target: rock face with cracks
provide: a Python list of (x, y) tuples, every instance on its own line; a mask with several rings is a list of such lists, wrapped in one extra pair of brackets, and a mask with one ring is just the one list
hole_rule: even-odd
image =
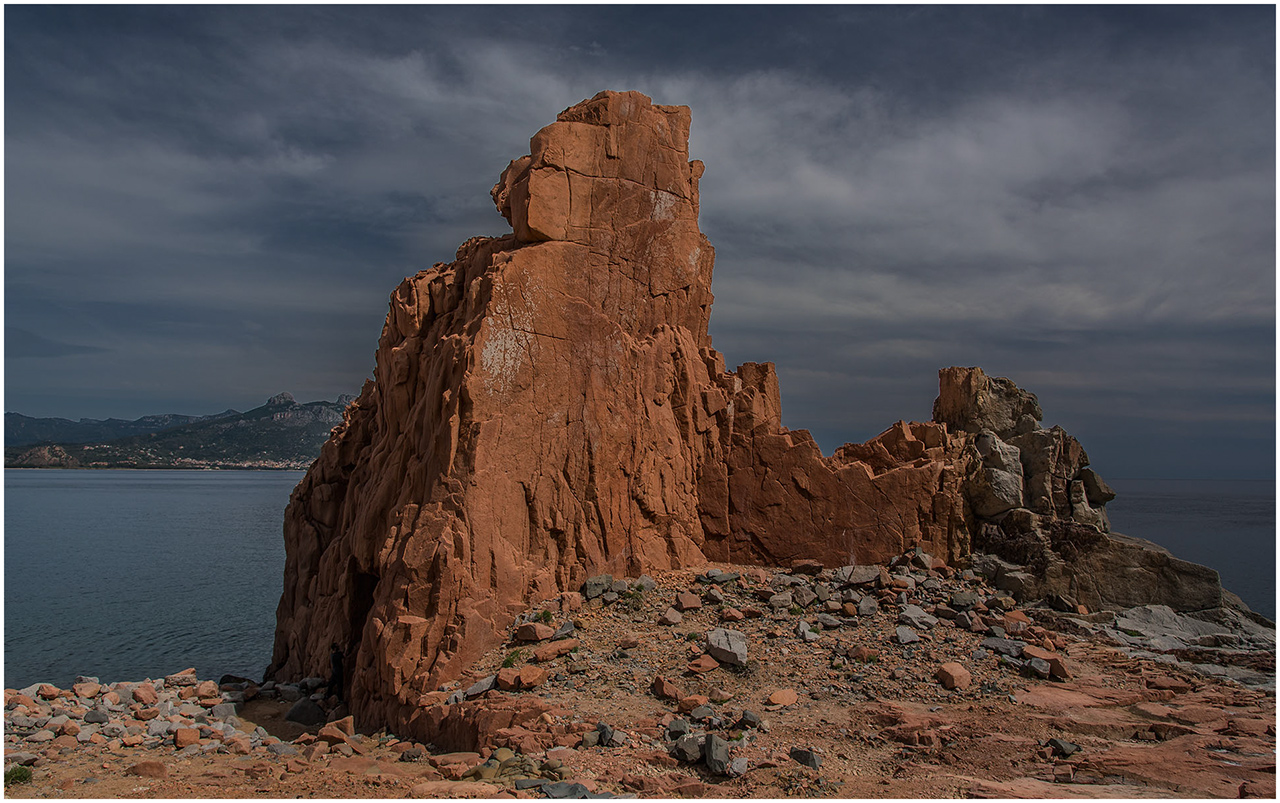
[(782, 427), (779, 385), (771, 363), (747, 363), (730, 372), (708, 336), (714, 251), (697, 226), (701, 162), (688, 160), (689, 109), (657, 105), (637, 92), (605, 92), (566, 110), (530, 140), (530, 154), (508, 164), (491, 194), (513, 234), (463, 242), (454, 259), (408, 278), (395, 290), (378, 347), (374, 380), (366, 383), (290, 500), (285, 519), (286, 565), (270, 677), (329, 676), (331, 643), (343, 653), (347, 698), (361, 728), (386, 726), (403, 735), (433, 732), (419, 701), (505, 639), (506, 629), (531, 600), (552, 598), (603, 572), (622, 577), (716, 561), (777, 566), (808, 558), (830, 566), (879, 563), (916, 546), (953, 564), (968, 555), (982, 516), (1082, 520), (1091, 530), (1104, 521), (1097, 475), (1078, 476), (1088, 461), (1078, 443), (1058, 429), (1040, 430), (1036, 398), (974, 369), (945, 369), (933, 423), (899, 423), (866, 444), (847, 444), (825, 458), (808, 432)]

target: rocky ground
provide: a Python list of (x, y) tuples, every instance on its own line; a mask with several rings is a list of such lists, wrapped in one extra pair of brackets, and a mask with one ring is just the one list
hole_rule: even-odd
[[(85, 677), (68, 690), (44, 684), (5, 692), (6, 795), (13, 797), (575, 797), (629, 795), (645, 797), (1275, 797), (1274, 631), (1259, 623), (1189, 618), (1152, 605), (1117, 614), (1021, 605), (998, 587), (1001, 565), (974, 560), (983, 573), (957, 572), (920, 552), (888, 566), (829, 569), (803, 561), (786, 571), (719, 565), (627, 581), (604, 576), (526, 613), (512, 630), (510, 643), (478, 663), (471, 677), (422, 697), (422, 712), (438, 736), (431, 745), (355, 731), (344, 707), (323, 692), (320, 678), (289, 685), (201, 681), (190, 671), (143, 682), (104, 685)], [(31, 770), (27, 783), (12, 778), (17, 765)]]

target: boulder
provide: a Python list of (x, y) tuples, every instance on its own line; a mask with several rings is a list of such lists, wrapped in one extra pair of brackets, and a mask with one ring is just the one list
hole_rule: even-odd
[(1088, 502), (1094, 505), (1102, 506), (1115, 499), (1116, 493), (1093, 468), (1086, 467), (1081, 469), (1077, 478), (1083, 482)]
[(954, 662), (949, 662), (941, 665), (935, 673), (935, 677), (942, 686), (949, 690), (964, 690), (968, 688), (971, 682), (971, 675), (961, 664)]
[(722, 664), (726, 664), (734, 666), (745, 666), (747, 662), (747, 645), (746, 636), (740, 631), (723, 628), (714, 628), (706, 633), (707, 650), (710, 655)]
[(327, 715), (316, 703), (307, 698), (301, 698), (290, 707), (285, 716), (286, 720), (308, 726), (324, 724), (327, 720)]

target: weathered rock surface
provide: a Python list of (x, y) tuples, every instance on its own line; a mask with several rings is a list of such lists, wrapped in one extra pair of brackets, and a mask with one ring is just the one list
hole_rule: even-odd
[[(801, 567), (843, 566), (885, 563), (913, 547), (943, 568), (966, 560), (976, 538), (991, 552), (1030, 568), (1022, 593), (1062, 593), (1094, 607), (1126, 605), (1088, 572), (1102, 561), (1108, 578), (1136, 567), (1151, 602), (1175, 606), (1222, 604), (1215, 573), (1104, 536), (1107, 493), (1079, 443), (1059, 428), (1043, 429), (1036, 397), (974, 368), (944, 368), (933, 422), (899, 422), (866, 444), (847, 444), (825, 458), (808, 432), (782, 427), (779, 384), (771, 363), (747, 363), (730, 372), (708, 336), (714, 250), (698, 228), (700, 162), (688, 160), (689, 109), (656, 105), (640, 93), (605, 92), (566, 110), (530, 140), (530, 153), (508, 164), (491, 194), (513, 234), (463, 242), (454, 259), (408, 278), (395, 290), (376, 354), (376, 369), (292, 497), (285, 518), (286, 564), (270, 678), (328, 676), (332, 643), (343, 652), (348, 700), (359, 725), (421, 738), (440, 729), (424, 719), (420, 701), (501, 643), (527, 602), (569, 593), (614, 604), (631, 590), (624, 578), (715, 561)], [(875, 615), (877, 601), (869, 596), (822, 600), (829, 614), (852, 604), (859, 615)], [(538, 662), (559, 657), (559, 640), (534, 651)], [(709, 672), (710, 655), (693, 662)]]
[(274, 678), (327, 674), (331, 642), (341, 645), (350, 678), (349, 698), (360, 722), (405, 728), (419, 696), (459, 673), (498, 639), (523, 601), (574, 589), (601, 572), (630, 575), (717, 560), (777, 564), (808, 558), (830, 565), (882, 561), (919, 542), (934, 554), (960, 557), (968, 548), (957, 472), (947, 470), (945, 426), (902, 422), (874, 440), (825, 458), (808, 432), (782, 428), (779, 386), (771, 364), (750, 364), (729, 372), (707, 336), (714, 251), (697, 226), (700, 162), (688, 160), (689, 109), (655, 105), (641, 94), (606, 92), (567, 110), (530, 140), (530, 153), (507, 166), (492, 194), (514, 234), (464, 242), (455, 260), (410, 277), (395, 291), (379, 345), (375, 372), (290, 500), (285, 529), (287, 560), (272, 667)]

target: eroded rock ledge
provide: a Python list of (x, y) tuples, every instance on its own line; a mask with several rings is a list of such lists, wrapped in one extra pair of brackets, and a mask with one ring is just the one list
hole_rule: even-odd
[(808, 432), (782, 427), (778, 381), (770, 362), (727, 369), (708, 335), (714, 250), (697, 226), (701, 162), (688, 160), (689, 109), (656, 105), (639, 93), (604, 92), (559, 114), (503, 172), (491, 194), (514, 233), (464, 242), (453, 260), (408, 278), (395, 290), (377, 351), (375, 372), (291, 498), (285, 521), (287, 560), (270, 676), (282, 679), (328, 674), (331, 642), (344, 652), (352, 710), (361, 727), (387, 726), (404, 734), (420, 729), (420, 700), (503, 640), (505, 629), (532, 599), (548, 599), (606, 571), (620, 577), (718, 562), (773, 565), (809, 558), (829, 566), (881, 563), (915, 546), (958, 566), (979, 546), (1033, 568), (1020, 594), (1055, 594), (1092, 607), (1152, 602), (1183, 609), (1222, 605), (1216, 573), (1105, 535), (1110, 488), (1091, 470), (1081, 445), (1058, 427), (1043, 429), (1035, 397), (976, 368), (945, 368), (932, 422), (900, 422), (866, 444), (847, 444), (825, 458)]

